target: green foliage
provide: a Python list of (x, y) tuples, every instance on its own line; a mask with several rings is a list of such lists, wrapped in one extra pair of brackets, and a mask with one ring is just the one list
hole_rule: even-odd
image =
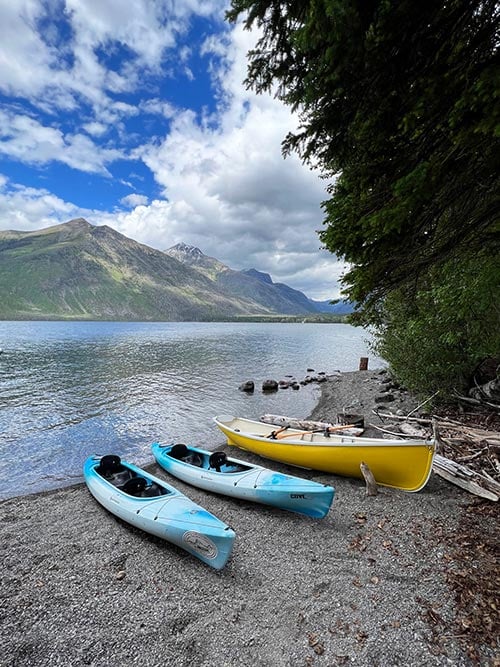
[(484, 358), (497, 356), (500, 349), (500, 261), (484, 252), (458, 263), (455, 259), (435, 268), (428, 277), (427, 285), (422, 285), (416, 294), (412, 292), (412, 299), (403, 289), (393, 291), (386, 301), (384, 307), (385, 324), (376, 331), (375, 350), (388, 361), (395, 374), (411, 389), (427, 396), (439, 390), (443, 399), (455, 391), (464, 392), (475, 369)]
[(422, 0), (232, 0), (229, 21), (246, 12), (246, 26), (260, 25), (263, 35), (250, 55), (247, 84), (259, 92), (271, 91), (300, 114), (300, 130), (284, 138), (283, 151), (296, 151), (305, 162), (318, 166), (330, 180), (321, 240), (328, 249), (347, 260), (350, 267), (343, 277), (344, 295), (359, 305), (352, 323), (378, 326), (380, 352), (417, 388), (422, 377), (421, 387), (459, 385), (481, 355), (498, 351), (490, 338), (480, 333), (492, 325), (490, 317), (496, 299), (487, 262), (472, 266), (470, 254), (498, 256), (500, 241), (498, 221), (500, 157), (500, 76), (498, 56), (500, 8), (495, 0)]

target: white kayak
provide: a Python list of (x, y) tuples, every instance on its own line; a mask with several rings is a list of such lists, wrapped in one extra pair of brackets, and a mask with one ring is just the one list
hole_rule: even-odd
[(276, 472), (258, 465), (227, 457), (225, 452), (209, 452), (199, 448), (183, 444), (163, 445), (155, 442), (152, 446), (153, 455), (160, 466), (178, 479), (202, 489), (236, 498), (260, 503), (317, 518), (323, 518), (329, 512), (334, 496), (333, 487), (297, 477)]
[(107, 455), (102, 457), (91, 456), (84, 463), (84, 478), (89, 490), (96, 500), (112, 513), (130, 524), (178, 546), (215, 569), (221, 569), (226, 563), (232, 550), (235, 534), (231, 528), (169, 484), (130, 463), (123, 461), (116, 455)]

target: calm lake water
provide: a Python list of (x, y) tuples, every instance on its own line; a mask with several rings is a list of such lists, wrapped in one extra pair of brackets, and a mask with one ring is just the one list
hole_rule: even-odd
[[(82, 479), (82, 463), (89, 454), (114, 453), (142, 465), (152, 461), (149, 447), (152, 442), (187, 442), (214, 449), (225, 442), (211, 418), (222, 413), (257, 418), (266, 412), (304, 417), (310, 413), (319, 396), (320, 385), (309, 385), (297, 391), (286, 389), (270, 395), (260, 392), (262, 381), (269, 378), (278, 380), (289, 374), (302, 380), (308, 368), (326, 372), (357, 370), (360, 356), (370, 356), (370, 368), (386, 365), (368, 352), (367, 332), (342, 324), (44, 322), (0, 322), (0, 450), (0, 499), (67, 485)], [(248, 379), (256, 381), (256, 391), (252, 396), (238, 391), (239, 384)]]

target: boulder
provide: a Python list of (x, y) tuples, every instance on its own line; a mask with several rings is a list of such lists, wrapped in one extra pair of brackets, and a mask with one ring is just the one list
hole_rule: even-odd
[(250, 381), (246, 381), (239, 386), (239, 390), (245, 392), (250, 393), (254, 392), (255, 387), (253, 381), (249, 380)]
[(263, 381), (262, 386), (262, 391), (267, 392), (277, 391), (278, 389), (278, 383), (276, 380), (268, 379)]
[(377, 403), (391, 402), (395, 400), (395, 396), (393, 394), (389, 393), (385, 393), (374, 396), (374, 401)]

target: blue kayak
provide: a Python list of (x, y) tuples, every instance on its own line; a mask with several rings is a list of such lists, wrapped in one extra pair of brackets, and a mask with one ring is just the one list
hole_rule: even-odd
[(276, 472), (258, 465), (227, 457), (225, 452), (209, 452), (199, 448), (183, 444), (165, 445), (154, 443), (151, 449), (158, 464), (168, 472), (179, 479), (202, 489), (236, 498), (260, 503), (317, 518), (323, 518), (329, 511), (335, 494), (333, 487), (296, 477)]
[(221, 569), (229, 558), (236, 535), (232, 529), (206, 510), (192, 501), (172, 486), (130, 463), (121, 460), (118, 456), (112, 454), (101, 457), (91, 456), (85, 461), (83, 471), (85, 481), (91, 493), (99, 503), (116, 516), (130, 524), (176, 545), (215, 569)]

